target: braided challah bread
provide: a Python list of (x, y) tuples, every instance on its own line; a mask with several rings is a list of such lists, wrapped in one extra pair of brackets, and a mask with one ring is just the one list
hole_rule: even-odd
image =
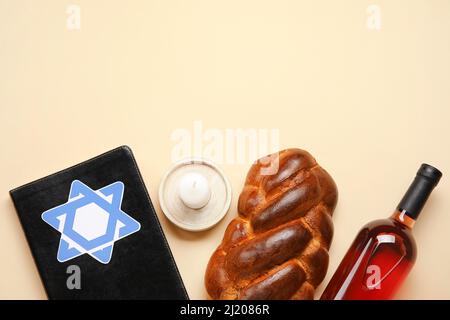
[[(333, 233), (333, 226), (331, 217), (337, 201), (337, 188), (329, 174), (317, 164), (315, 160), (308, 152), (298, 149), (288, 149), (269, 156), (271, 164), (259, 160), (251, 167), (238, 203), (239, 216), (230, 222), (225, 232), (222, 242), (212, 256), (208, 264), (205, 277), (205, 283), (208, 294), (213, 299), (313, 299), (315, 289), (322, 281), (326, 273), (328, 265), (328, 251)], [(272, 165), (276, 161), (278, 170), (274, 174), (266, 175), (263, 171), (268, 165)]]

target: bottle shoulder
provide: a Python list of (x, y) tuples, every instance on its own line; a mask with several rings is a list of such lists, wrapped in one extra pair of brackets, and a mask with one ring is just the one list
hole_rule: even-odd
[(359, 236), (361, 238), (365, 238), (365, 241), (369, 241), (369, 239), (378, 242), (383, 242), (387, 241), (392, 244), (396, 245), (400, 245), (407, 253), (412, 259), (415, 259), (416, 251), (416, 243), (410, 228), (391, 218), (381, 219), (370, 222), (365, 225), (361, 230)]
[(383, 232), (390, 231), (396, 233), (404, 234), (412, 237), (412, 233), (410, 228), (409, 228), (403, 224), (391, 218), (387, 218), (385, 219), (380, 219), (372, 221), (364, 225), (362, 229), (366, 229), (371, 232)]

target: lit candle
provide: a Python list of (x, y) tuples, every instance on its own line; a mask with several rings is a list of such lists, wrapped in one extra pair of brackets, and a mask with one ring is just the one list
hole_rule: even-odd
[(188, 207), (194, 209), (198, 209), (204, 207), (209, 201), (211, 194), (211, 190), (209, 184), (207, 180), (202, 174), (192, 172), (186, 174), (181, 178), (179, 186), (179, 195), (184, 204)]

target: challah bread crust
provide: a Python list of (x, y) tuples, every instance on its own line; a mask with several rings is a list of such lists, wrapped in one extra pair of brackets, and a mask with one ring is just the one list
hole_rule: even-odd
[(333, 228), (331, 217), (336, 205), (338, 193), (336, 185), (330, 175), (316, 163), (315, 159), (306, 151), (298, 149), (287, 149), (268, 157), (273, 161), (277, 161), (278, 169), (275, 174), (267, 175), (262, 174), (264, 168), (270, 164), (258, 160), (249, 170), (244, 187), (238, 201), (238, 217), (231, 221), (226, 230), (222, 242), (210, 258), (205, 275), (206, 290), (212, 299), (249, 299), (253, 300), (272, 299), (313, 299), (315, 289), (325, 277), (328, 265), (328, 250), (332, 240)]

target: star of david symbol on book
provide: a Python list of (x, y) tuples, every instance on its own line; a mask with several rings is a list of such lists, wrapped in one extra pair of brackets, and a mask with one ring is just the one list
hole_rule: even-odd
[(109, 263), (111, 259), (115, 242), (140, 230), (140, 223), (120, 209), (124, 190), (124, 184), (118, 181), (97, 190), (93, 190), (80, 181), (74, 180), (71, 185), (68, 199), (66, 203), (45, 211), (42, 215), (42, 219), (48, 224), (61, 233), (57, 257), (58, 262), (65, 262), (86, 253), (103, 264)]

